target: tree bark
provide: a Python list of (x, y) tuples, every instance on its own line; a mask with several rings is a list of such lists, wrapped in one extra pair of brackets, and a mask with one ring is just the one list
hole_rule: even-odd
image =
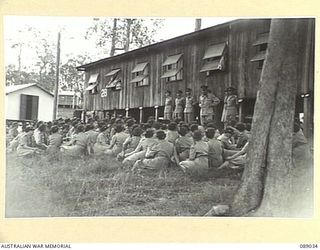
[(114, 56), (115, 52), (116, 37), (117, 25), (117, 19), (115, 18), (114, 17), (113, 22), (112, 36), (111, 45), (110, 56)]
[(130, 41), (131, 27), (132, 19), (126, 19), (127, 26), (126, 27), (126, 42), (124, 48), (125, 52), (129, 51)]
[(292, 138), (294, 115), (295, 100), (298, 80), (297, 76), (298, 56), (297, 50), (298, 48), (299, 35), (298, 28), (300, 20), (295, 19), (272, 19), (267, 54), (260, 80), (260, 87), (257, 95), (252, 126), (252, 136), (247, 157), (248, 161), (244, 171), (240, 187), (234, 198), (231, 208), (231, 214), (237, 216), (246, 214), (251, 211), (258, 208), (257, 215), (266, 216), (285, 216), (289, 215), (289, 200), (291, 187), (292, 151)]

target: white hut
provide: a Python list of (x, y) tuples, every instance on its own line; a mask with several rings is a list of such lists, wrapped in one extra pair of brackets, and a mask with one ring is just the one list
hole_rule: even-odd
[(5, 102), (6, 106), (6, 120), (37, 120), (48, 121), (52, 120), (53, 116), (53, 111), (54, 95), (50, 92), (35, 83), (25, 84), (19, 85), (7, 86), (5, 90), (6, 92)]

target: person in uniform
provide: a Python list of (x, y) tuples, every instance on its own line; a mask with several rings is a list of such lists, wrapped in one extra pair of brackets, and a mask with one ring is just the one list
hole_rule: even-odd
[(189, 157), (187, 160), (183, 161), (180, 162), (179, 165), (182, 169), (184, 172), (196, 177), (204, 177), (208, 174), (209, 166), (208, 157), (209, 151), (209, 147), (207, 143), (202, 140), (203, 135), (201, 131), (197, 130), (193, 132), (193, 137), (194, 143), (190, 149)]
[(194, 110), (193, 106), (195, 103), (194, 97), (192, 95), (192, 90), (189, 88), (187, 88), (186, 93), (185, 101), (184, 118), (185, 123), (190, 124), (194, 119)]
[(174, 115), (174, 119), (178, 119), (181, 120), (183, 119), (183, 115), (185, 103), (185, 99), (186, 98), (182, 97), (182, 93), (184, 93), (180, 90), (179, 89), (176, 95), (175, 104)]
[(231, 121), (235, 121), (236, 119), (236, 115), (238, 114), (237, 107), (238, 103), (237, 96), (235, 93), (236, 88), (230, 87), (226, 89), (226, 95), (224, 99), (224, 104), (222, 116), (220, 121), (224, 123), (224, 128), (226, 128), (229, 124)]
[(199, 99), (200, 103), (199, 102), (200, 112), (200, 117), (201, 125), (205, 125), (205, 123), (209, 120), (213, 120), (214, 116), (214, 109), (212, 109), (220, 103), (220, 102), (219, 98), (214, 95), (215, 94), (209, 93), (207, 86), (201, 86), (202, 92), (202, 93)]
[(172, 109), (173, 107), (172, 102), (171, 91), (167, 90), (165, 93), (165, 99), (164, 116), (164, 120), (171, 120), (172, 118)]

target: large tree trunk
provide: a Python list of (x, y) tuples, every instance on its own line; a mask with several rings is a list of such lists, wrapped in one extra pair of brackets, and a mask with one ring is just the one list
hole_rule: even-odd
[(288, 210), (290, 206), (289, 201), (291, 186), (292, 152), (292, 138), (294, 115), (295, 99), (297, 88), (298, 42), (299, 31), (298, 33), (299, 20), (295, 19), (273, 19), (271, 23), (270, 37), (269, 38), (267, 55), (262, 72), (260, 81), (260, 85), (255, 106), (252, 128), (252, 138), (250, 141), (248, 156), (249, 161), (244, 171), (241, 185), (234, 198), (231, 208), (232, 215), (242, 215), (246, 214), (252, 210), (259, 208), (255, 214), (265, 216), (289, 216)]

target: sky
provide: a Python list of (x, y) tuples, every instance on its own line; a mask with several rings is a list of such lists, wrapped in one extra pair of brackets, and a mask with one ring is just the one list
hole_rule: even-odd
[[(95, 48), (94, 39), (88, 40), (84, 39), (85, 33), (92, 23), (94, 17), (55, 17), (45, 16), (41, 17), (35, 16), (5, 16), (4, 21), (5, 56), (5, 65), (12, 64), (18, 64), (18, 50), (11, 48), (12, 44), (19, 41), (25, 41), (32, 39), (24, 34), (23, 37), (19, 31), (25, 31), (27, 27), (32, 27), (47, 35), (47, 39), (56, 44), (58, 31), (61, 30), (61, 62), (65, 63), (70, 56), (89, 53), (95, 61), (109, 56), (107, 54), (103, 54)], [(169, 39), (178, 36), (189, 33), (194, 31), (195, 21), (195, 17), (185, 18), (174, 17), (176, 18), (165, 18), (162, 28), (158, 32), (154, 38), (158, 41)], [(35, 52), (26, 46), (22, 48), (22, 57), (21, 62), (22, 66), (27, 68), (34, 64), (35, 56)], [(222, 23), (227, 22), (235, 18), (215, 18), (201, 17), (202, 21), (202, 29)]]

